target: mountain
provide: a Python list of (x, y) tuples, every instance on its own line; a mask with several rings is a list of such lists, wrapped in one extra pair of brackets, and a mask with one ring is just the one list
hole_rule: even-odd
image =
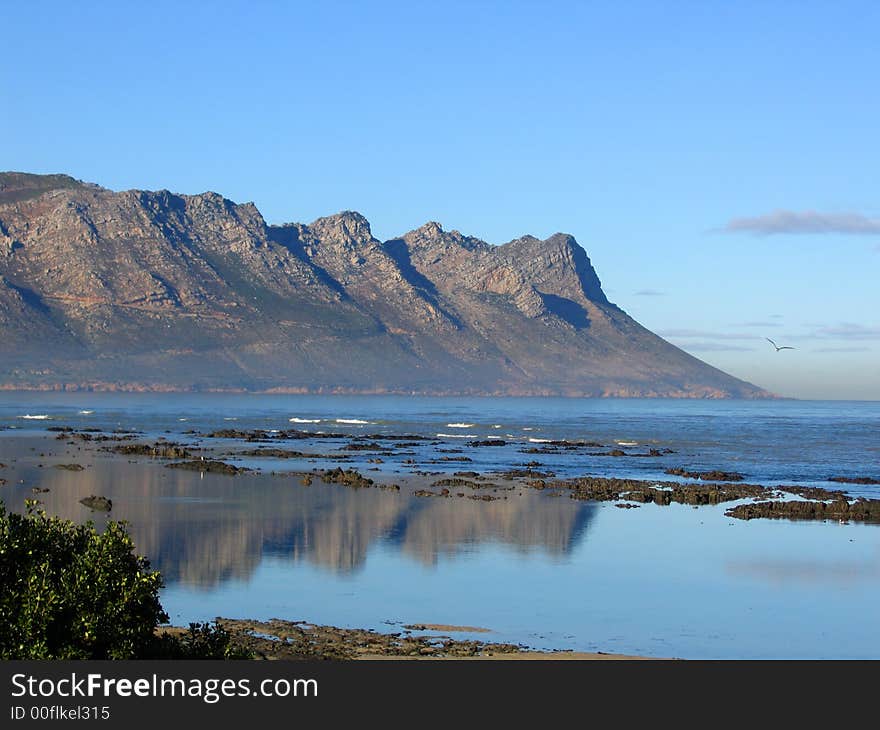
[(252, 203), (237, 204), (217, 194), (179, 195), (165, 190), (116, 192), (63, 175), (37, 175), (0, 172), (0, 384), (3, 388), (177, 390), (270, 390), (296, 392), (372, 392), (594, 396), (769, 397), (766, 392), (706, 364), (651, 333), (608, 300), (587, 255), (571, 236), (558, 233), (543, 241), (527, 235), (498, 247), (430, 222), (389, 242), (376, 240), (365, 217), (351, 210), (304, 224), (268, 225)]

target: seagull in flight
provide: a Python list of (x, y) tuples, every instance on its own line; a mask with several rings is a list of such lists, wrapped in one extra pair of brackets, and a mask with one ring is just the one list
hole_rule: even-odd
[(774, 341), (769, 338), (765, 338), (769, 342), (775, 347), (777, 352), (781, 350), (788, 349), (792, 349), (792, 350), (796, 349), (796, 348), (788, 346), (778, 346)]

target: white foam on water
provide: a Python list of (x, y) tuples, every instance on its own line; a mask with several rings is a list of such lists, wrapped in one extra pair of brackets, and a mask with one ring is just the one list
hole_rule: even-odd
[(94, 413), (94, 411), (92, 410), (84, 409), (78, 411), (78, 414), (83, 415), (89, 415)]
[(621, 446), (637, 446), (639, 442), (625, 441), (616, 441), (617, 444)]
[(470, 423), (448, 423), (446, 427), (453, 428), (471, 428), (476, 424)]
[(50, 416), (45, 414), (32, 415), (30, 414), (26, 414), (18, 417), (20, 418), (30, 420), (46, 420), (50, 419)]
[(370, 422), (365, 420), (357, 419), (344, 419), (339, 418), (335, 419), (335, 423), (346, 424), (352, 424), (356, 425), (369, 424)]
[(478, 436), (475, 434), (453, 434), (437, 433), (435, 437), (442, 438), (475, 438)]
[(535, 429), (532, 427), (523, 427), (522, 430), (525, 431), (531, 431)]
[(492, 428), (497, 429), (499, 429), (503, 427), (499, 424), (500, 425), (493, 425)]
[(289, 418), (289, 422), (294, 423), (320, 423), (322, 419), (306, 419), (295, 417)]
[(236, 417), (224, 417), (223, 421), (236, 421), (239, 419)]
[(529, 438), (528, 441), (532, 443), (549, 443), (553, 440), (550, 439), (534, 438)]

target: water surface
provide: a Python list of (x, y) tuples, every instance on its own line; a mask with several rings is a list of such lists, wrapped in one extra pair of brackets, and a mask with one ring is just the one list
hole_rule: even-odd
[[(202, 437), (214, 428), (307, 429), (370, 435), (410, 433), (433, 438), (375, 466), (357, 452), (348, 463), (393, 478), (417, 471), (490, 470), (536, 459), (561, 475), (587, 473), (669, 479), (664, 467), (733, 469), (762, 484), (820, 484), (877, 497), (877, 487), (827, 483), (829, 475), (878, 475), (880, 405), (873, 403), (630, 401), (547, 399), (254, 396), (25, 393), (0, 396), (3, 496), (10, 508), (19, 508), (34, 486), (51, 490), (40, 495), (50, 511), (77, 519), (105, 519), (77, 502), (92, 492), (113, 498), (113, 517), (128, 519), (138, 547), (166, 577), (162, 601), (176, 624), (216, 617), (281, 618), (389, 631), (411, 622), (483, 626), (495, 632), (472, 637), (534, 646), (677, 657), (880, 658), (880, 526), (729, 519), (723, 507), (645, 506), (625, 510), (608, 503), (579, 502), (526, 489), (489, 502), (417, 498), (408, 491), (358, 490), (317, 482), (310, 487), (268, 471), (324, 468), (322, 461), (238, 459), (263, 472), (231, 477), (170, 470), (149, 459), (130, 460), (95, 450), (95, 445), (57, 441), (47, 427), (138, 429), (146, 440), (162, 437), (234, 451), (245, 444)], [(627, 457), (528, 453), (548, 439), (582, 439), (624, 449)], [(473, 462), (425, 465), (429, 449), (455, 449)], [(345, 441), (316, 437), (284, 447), (335, 453)], [(469, 448), (468, 439), (492, 437), (509, 441), (505, 447)], [(77, 459), (87, 467), (82, 473), (59, 470), (51, 464)], [(675, 452), (652, 459), (633, 456), (651, 447)]]

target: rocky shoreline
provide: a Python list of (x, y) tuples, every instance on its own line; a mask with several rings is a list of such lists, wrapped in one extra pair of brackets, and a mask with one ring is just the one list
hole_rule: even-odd
[[(74, 519), (129, 519), (128, 494), (136, 492), (139, 481), (191, 485), (204, 479), (212, 501), (217, 493), (236, 501), (240, 488), (262, 502), (260, 530), (278, 516), (278, 507), (308, 489), (328, 506), (344, 493), (354, 511), (370, 505), (378, 520), (359, 533), (351, 510), (337, 523), (305, 524), (304, 539), (342, 546), (339, 566), (355, 564), (375, 530), (389, 530), (422, 514), (439, 534), (436, 543), (442, 546), (445, 534), (464, 534), (494, 514), (499, 525), (520, 512), (528, 513), (517, 526), (526, 534), (534, 528), (536, 510), (559, 507), (540, 540), (565, 541), (573, 528), (573, 509), (598, 509), (583, 503), (604, 503), (638, 515), (640, 507), (669, 508), (673, 505), (706, 508), (711, 519), (775, 519), (880, 524), (880, 500), (810, 485), (767, 486), (753, 483), (735, 472), (669, 466), (664, 472), (679, 479), (626, 479), (594, 475), (558, 476), (562, 458), (523, 456), (531, 447), (511, 444), (505, 452), (494, 439), (461, 443), (403, 434), (322, 434), (301, 430), (184, 432), (165, 438), (129, 431), (76, 430), (51, 426), (44, 435), (4, 433), (0, 450), (0, 497), (16, 510), (22, 498), (51, 501), (58, 495)], [(219, 619), (237, 644), (260, 659), (578, 659), (621, 658), (610, 653), (543, 652), (477, 635), (478, 628), (412, 623), (389, 632), (279, 620)], [(603, 455), (617, 449), (626, 456), (658, 458), (659, 450), (626, 449), (585, 441), (558, 441), (539, 445), (541, 449)], [(209, 576), (225, 574), (236, 561), (213, 548), (205, 569)], [(217, 510), (200, 534), (206, 546), (216, 545), (224, 525)], [(829, 479), (833, 484), (873, 485), (873, 474)], [(181, 505), (192, 499), (185, 487), (167, 495)], [(497, 468), (487, 469), (481, 448), (492, 455)], [(304, 450), (281, 448), (292, 440), (303, 445)], [(139, 522), (147, 533), (153, 523), (141, 516)], [(465, 516), (469, 522), (458, 533), (453, 529)], [(579, 503), (570, 510), (559, 498)], [(105, 474), (100, 481), (90, 482), (90, 475)], [(229, 549), (245, 550), (235, 539)], [(170, 571), (188, 569), (183, 561)]]
[[(570, 659), (588, 660), (603, 659), (643, 659), (638, 657), (600, 652), (537, 651), (522, 645), (450, 637), (451, 633), (492, 633), (486, 628), (414, 624), (403, 626), (400, 631), (384, 633), (363, 629), (318, 625), (303, 621), (290, 621), (275, 619), (264, 621), (218, 618), (215, 624), (229, 634), (232, 643), (248, 652), (256, 660), (355, 660), (394, 659), (403, 660), (446, 659), (465, 660), (494, 659), (517, 660), (528, 659), (547, 660)], [(172, 634), (182, 632), (182, 628), (170, 627), (159, 630)]]
[[(163, 463), (166, 468), (234, 477), (246, 473), (267, 473), (259, 467), (246, 467), (231, 462), (243, 458), (338, 462), (347, 466), (312, 470), (270, 471), (270, 475), (293, 477), (304, 488), (320, 482), (356, 489), (378, 488), (407, 493), (418, 498), (462, 498), (485, 501), (504, 500), (527, 489), (581, 501), (615, 502), (617, 507), (632, 508), (647, 504), (662, 506), (673, 504), (697, 506), (751, 500), (731, 507), (724, 514), (729, 517), (746, 520), (756, 519), (827, 520), (880, 524), (880, 499), (854, 497), (844, 490), (800, 485), (767, 486), (746, 482), (740, 473), (712, 469), (699, 471), (683, 467), (665, 468), (665, 473), (688, 481), (625, 479), (591, 475), (560, 478), (538, 461), (510, 464), (507, 468), (482, 472), (473, 470), (452, 472), (426, 471), (422, 466), (472, 461), (461, 446), (474, 451), (491, 447), (493, 452), (509, 443), (503, 439), (474, 440), (462, 445), (413, 434), (372, 434), (356, 436), (342, 432), (323, 433), (297, 429), (275, 431), (226, 429), (200, 434), (192, 430), (183, 434), (200, 441), (198, 446), (160, 438), (156, 441), (140, 440), (136, 432), (103, 433), (97, 429), (78, 430), (54, 426), (47, 429), (58, 443), (124, 457), (136, 464), (139, 456)], [(643, 453), (614, 448), (600, 453), (594, 449), (608, 447), (596, 442), (559, 440), (540, 444), (540, 448), (520, 448), (520, 453), (583, 453), (591, 456), (640, 457), (658, 458), (674, 451), (653, 449)], [(330, 454), (279, 448), (280, 443), (305, 440), (339, 441)], [(830, 476), (827, 481), (837, 484), (874, 485), (880, 481), (872, 476)], [(372, 477), (347, 464), (358, 454), (366, 455)], [(402, 459), (416, 454), (410, 448), (425, 444), (442, 456)], [(378, 467), (387, 460), (408, 468), (409, 474)], [(53, 463), (54, 468), (75, 471), (84, 468), (77, 462)], [(110, 511), (100, 495), (90, 495), (91, 503)], [(235, 448), (230, 441), (250, 448)]]

